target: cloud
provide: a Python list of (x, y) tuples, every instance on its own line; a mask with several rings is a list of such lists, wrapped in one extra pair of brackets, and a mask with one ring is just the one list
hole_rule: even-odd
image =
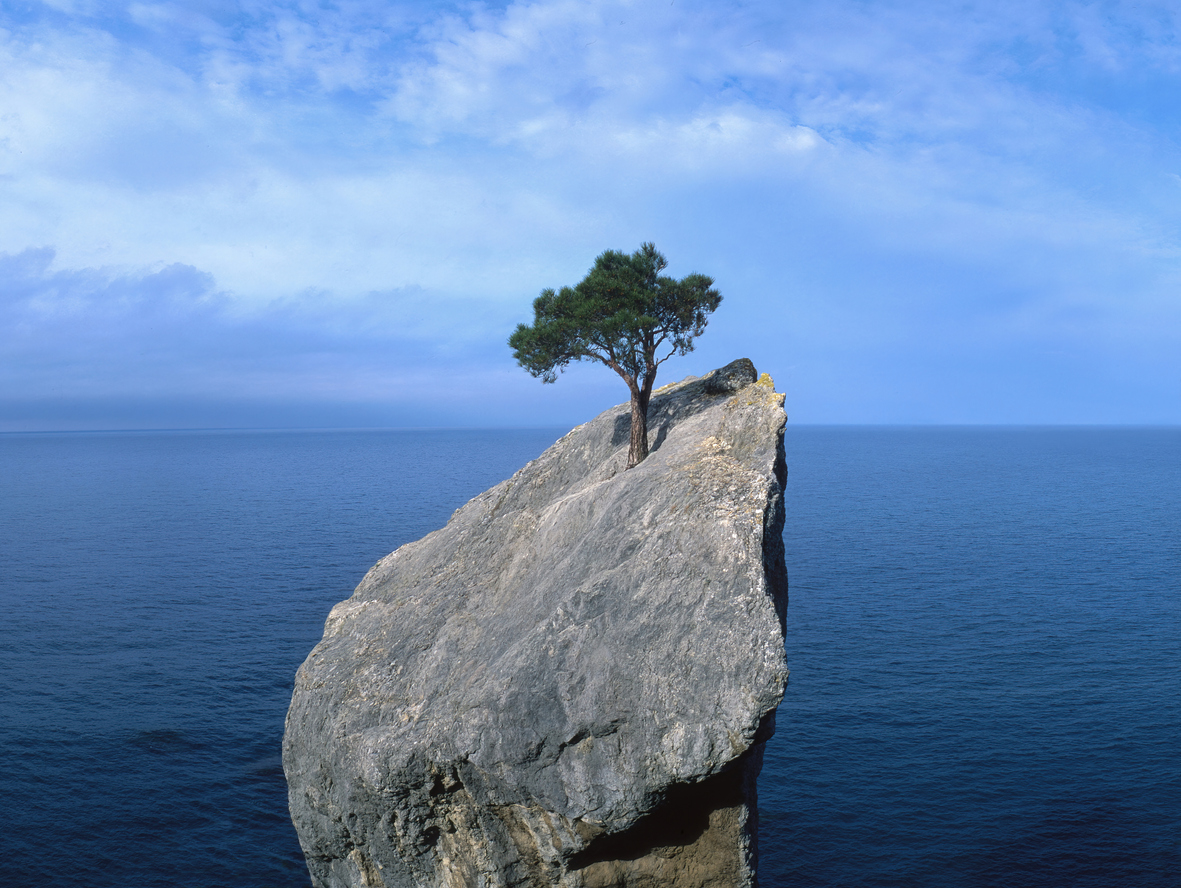
[[(501, 355), (503, 337), (541, 287), (576, 282), (599, 251), (656, 239), (679, 273), (697, 269), (717, 277), (727, 300), (686, 373), (748, 353), (770, 371), (797, 374), (794, 415), (823, 420), (960, 417), (961, 392), (1017, 391), (1015, 404), (981, 407), (978, 419), (1161, 417), (1157, 402), (1176, 404), (1180, 206), (1176, 200), (1178, 118), (1171, 110), (1181, 77), (1177, 12), (1165, 4), (844, 2), (794, 4), (553, 0), (496, 4), (220, 2), (28, 5), (0, 16), (0, 187), (7, 391), (101, 397), (275, 397), (386, 403), (384, 391), (427, 392), (415, 404), (455, 397), (430, 380), (440, 364), (463, 376), (466, 392), (520, 385), (521, 398), (575, 396), (581, 375), (538, 393)], [(1106, 408), (1085, 398), (1120, 378), (1139, 414), (1112, 392)], [(611, 403), (610, 382), (587, 382), (586, 405)]]
[[(212, 275), (181, 263), (147, 271), (108, 268), (53, 269), (53, 251), (43, 247), (0, 258), (0, 396), (8, 427), (27, 427), (31, 416), (53, 414), (53, 404), (91, 405), (82, 412), (93, 413), (95, 404), (148, 405), (182, 425), (188, 412), (241, 418), (253, 406), (268, 415), (282, 404), (289, 424), (320, 425), (325, 415), (349, 415), (385, 425), (429, 424), (470, 412), (494, 420), (497, 404), (525, 389), (524, 374), (508, 376), (511, 363), (504, 342), (511, 323), (482, 304), (448, 298), (417, 289), (369, 293), (350, 301), (312, 292), (248, 309), (217, 288)], [(528, 404), (509, 414), (520, 424), (530, 424)]]
[[(765, 67), (760, 50), (748, 48), (759, 41), (728, 24), (724, 11), (715, 15), (659, 4), (563, 2), (513, 4), (503, 11), (446, 17), (424, 35), (420, 59), (403, 66), (394, 89), (382, 107), (430, 145), (455, 137), (475, 138), (549, 160), (560, 156), (600, 168), (610, 165), (639, 165), (647, 176), (671, 177), (737, 171), (766, 173), (796, 154), (812, 151), (822, 140), (773, 107), (751, 100), (738, 80)], [(734, 53), (745, 41), (747, 52)]]
[[(509, 246), (538, 241), (529, 209), (548, 203), (542, 228), (596, 232), (642, 202), (714, 181), (755, 181), (790, 192), (803, 177), (818, 196), (859, 206), (887, 203), (974, 204), (986, 212), (1051, 196), (1082, 197), (1083, 211), (1122, 211), (1126, 186), (1096, 196), (1118, 160), (1152, 151), (1148, 135), (1102, 108), (1063, 101), (1059, 92), (1035, 89), (1029, 72), (1077, 62), (1084, 27), (1046, 4), (939, 13), (925, 4), (814, 4), (785, 13), (777, 6), (558, 1), (464, 10), (361, 3), (312, 12), (298, 4), (221, 4), (199, 13), (178, 4), (130, 5), (123, 20), (76, 19), (35, 28), (23, 41), (12, 34), (6, 45), (9, 201), (18, 206), (0, 243), (17, 250), (20, 231), (80, 263), (185, 261), (211, 268), (236, 293), (297, 287), (280, 269), (298, 267), (304, 286), (364, 290), (381, 284), (372, 278), (340, 278), (340, 256), (352, 251), (347, 267), (392, 270), (374, 245), (386, 245), (414, 270), (390, 285), (469, 286), (472, 282), (429, 277), (433, 260), (456, 243), (475, 249), (490, 230), (523, 232)], [(259, 237), (272, 232), (285, 254), (252, 274), (246, 256), (270, 253)], [(105, 256), (93, 244), (104, 212), (116, 222)], [(1018, 65), (1013, 46), (1023, 46), (1030, 60)], [(1150, 188), (1124, 173), (1122, 185)], [(1086, 31), (1115, 32), (1104, 20)], [(140, 38), (123, 37), (130, 23)]]

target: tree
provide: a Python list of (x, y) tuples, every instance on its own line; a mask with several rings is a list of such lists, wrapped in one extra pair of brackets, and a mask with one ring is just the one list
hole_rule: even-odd
[(532, 302), (535, 316), (533, 325), (519, 324), (508, 342), (518, 363), (534, 376), (549, 384), (573, 360), (597, 360), (614, 370), (627, 383), (631, 396), (631, 432), (627, 467), (632, 468), (648, 456), (647, 411), (658, 367), (673, 355), (683, 355), (693, 350), (693, 339), (703, 333), (709, 316), (723, 300), (710, 277), (693, 273), (679, 280), (661, 274), (668, 262), (652, 243), (645, 243), (631, 255), (609, 249), (598, 256), (585, 278), (573, 288), (546, 289)]

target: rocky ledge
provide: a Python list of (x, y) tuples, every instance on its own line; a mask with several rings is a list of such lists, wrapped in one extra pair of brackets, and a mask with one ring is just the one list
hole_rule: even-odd
[(782, 640), (787, 587), (783, 556), (783, 395), (745, 359), (656, 391), (650, 406), (651, 455), (625, 472), (630, 411), (625, 403), (576, 428), (512, 477), (461, 507), (445, 527), (384, 557), (328, 616), (323, 637), (298, 672), (283, 745), (291, 812), (316, 888), (498, 888), (512, 886), (717, 888), (756, 885), (756, 778), (788, 676)]

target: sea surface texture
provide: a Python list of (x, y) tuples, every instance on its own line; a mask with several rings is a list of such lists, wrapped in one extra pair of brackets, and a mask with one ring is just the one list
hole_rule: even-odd
[[(761, 883), (773, 886), (1177, 886), (1181, 866), (1181, 430), (792, 428), (789, 423), (786, 549), (791, 583), (787, 647), (792, 676), (760, 782)], [(324, 617), (380, 556), (444, 524), (454, 509), (535, 457), (561, 433), (553, 431), (225, 432), (0, 435), (0, 799), (0, 884), (17, 888), (302, 888), (309, 883), (288, 814), (278, 749), (295, 670), (322, 633)]]

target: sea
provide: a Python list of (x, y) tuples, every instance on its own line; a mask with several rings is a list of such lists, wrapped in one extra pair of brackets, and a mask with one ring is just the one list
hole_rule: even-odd
[[(760, 885), (773, 886), (1071, 886), (1181, 886), (1181, 429), (789, 426), (786, 547), (790, 586), (786, 647), (791, 677), (759, 784)], [(17, 888), (307, 888), (308, 876), (287, 811), (279, 748), (295, 670), (321, 635), (324, 618), (380, 556), (444, 524), (456, 508), (542, 452), (565, 430), (215, 431), (0, 434), (0, 885)]]

